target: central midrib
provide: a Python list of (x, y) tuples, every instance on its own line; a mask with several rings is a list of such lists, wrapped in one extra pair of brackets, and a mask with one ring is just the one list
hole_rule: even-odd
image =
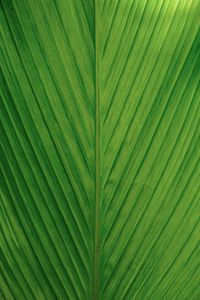
[(94, 11), (95, 17), (94, 15), (95, 35), (95, 46), (94, 44), (95, 50), (95, 228), (94, 237), (95, 241), (94, 254), (94, 271), (93, 276), (94, 274), (93, 283), (93, 300), (99, 299), (99, 272), (100, 244), (99, 228), (100, 226), (100, 110), (99, 87), (99, 48), (98, 25), (98, 0), (95, 0), (94, 5)]

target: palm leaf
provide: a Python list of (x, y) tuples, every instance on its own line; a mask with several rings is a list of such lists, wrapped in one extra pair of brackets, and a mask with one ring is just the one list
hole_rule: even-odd
[(42, 299), (159, 299), (197, 300), (200, 296), (200, 267), (199, 234), (200, 230), (199, 173), (199, 127), (200, 71), (199, 48), (200, 43), (199, 26), (200, 2), (196, 0), (139, 1), (77, 0), (2, 0), (0, 10), (2, 23), (1, 32), (1, 137), (0, 268), (0, 298), (5, 300)]

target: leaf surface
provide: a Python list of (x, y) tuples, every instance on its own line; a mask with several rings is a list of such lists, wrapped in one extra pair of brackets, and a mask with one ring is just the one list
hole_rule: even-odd
[(199, 26), (200, 0), (142, 0), (42, 0), (2, 0), (0, 4), (1, 24), (1, 144), (0, 261), (0, 298), (7, 300), (80, 299), (120, 299), (197, 300), (200, 296), (200, 253), (199, 249), (200, 215), (199, 172), (200, 66), (199, 47), (200, 43)]

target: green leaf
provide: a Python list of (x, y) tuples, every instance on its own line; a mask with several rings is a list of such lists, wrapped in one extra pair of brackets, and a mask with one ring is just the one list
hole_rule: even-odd
[(0, 0), (1, 29), (1, 122), (0, 127), (1, 145), (0, 258), (0, 299), (10, 300), (81, 299), (123, 300), (172, 299), (198, 300), (200, 296), (200, 235), (199, 132), (200, 106), (200, 18), (200, 4), (199, 0), (10, 0)]

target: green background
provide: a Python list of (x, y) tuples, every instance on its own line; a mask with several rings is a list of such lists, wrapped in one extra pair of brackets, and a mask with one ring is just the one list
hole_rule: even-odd
[(4, 0), (0, 0), (1, 31), (1, 123), (0, 128), (1, 144), (0, 259), (0, 299), (11, 300), (51, 300), (55, 299), (106, 300), (200, 300), (200, 201), (199, 166), (200, 70), (200, 0)]

